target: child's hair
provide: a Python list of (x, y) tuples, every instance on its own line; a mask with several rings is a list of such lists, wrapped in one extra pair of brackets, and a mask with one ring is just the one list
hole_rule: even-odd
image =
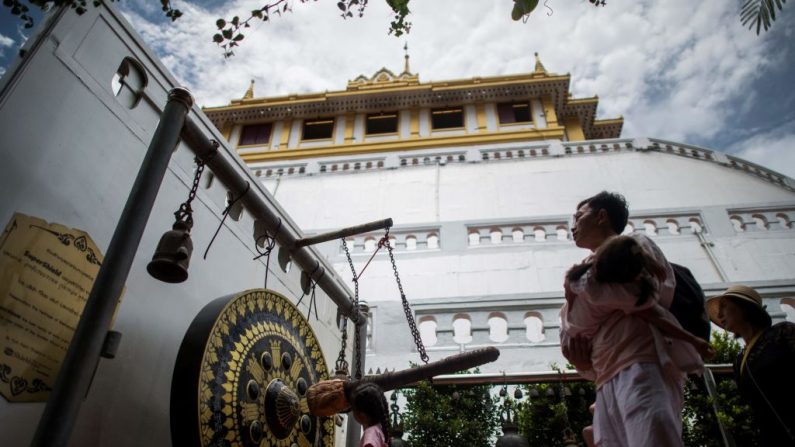
[(355, 387), (351, 394), (350, 400), (351, 408), (355, 411), (359, 411), (367, 416), (371, 422), (375, 422), (380, 423), (387, 445), (391, 445), (389, 434), (389, 413), (387, 401), (383, 391), (378, 385), (372, 382), (362, 382)]
[(645, 254), (643, 249), (634, 238), (627, 236), (617, 236), (612, 238), (598, 249), (593, 261), (576, 265), (569, 270), (566, 277), (570, 281), (578, 281), (591, 267), (595, 268), (594, 279), (600, 283), (625, 283), (639, 281), (640, 291), (636, 305), (643, 305), (657, 289), (650, 272), (661, 270), (661, 266), (656, 261)]

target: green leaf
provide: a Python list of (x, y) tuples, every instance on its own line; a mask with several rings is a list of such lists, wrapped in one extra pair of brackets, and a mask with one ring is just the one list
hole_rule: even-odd
[(521, 19), (524, 14), (522, 6), (517, 2), (515, 2), (511, 14), (511, 16), (512, 20), (517, 21)]
[(242, 34), (237, 34), (233, 39), (234, 42), (238, 42), (244, 39), (244, 35)]
[(213, 42), (218, 43), (222, 42), (224, 39), (224, 37), (220, 34), (215, 34), (213, 37)]
[(224, 29), (222, 32), (223, 37), (226, 39), (231, 39), (233, 34), (231, 28), (227, 29)]
[(239, 17), (235, 15), (231, 21), (231, 22), (234, 26), (238, 26), (239, 24)]
[(217, 18), (216, 25), (219, 30), (223, 29), (226, 25), (226, 21), (223, 19), (218, 19)]

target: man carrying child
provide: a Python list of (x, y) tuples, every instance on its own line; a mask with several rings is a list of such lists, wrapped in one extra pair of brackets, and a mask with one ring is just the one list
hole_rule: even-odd
[(577, 207), (572, 230), (576, 246), (591, 250), (592, 254), (568, 273), (565, 283), (566, 301), (561, 311), (561, 343), (563, 354), (583, 376), (596, 382), (597, 394), (593, 430), (595, 444), (600, 447), (683, 446), (681, 431), (684, 381), (687, 373), (700, 373), (703, 369), (702, 355), (709, 355), (708, 343), (684, 331), (669, 311), (675, 286), (673, 269), (655, 243), (641, 233), (619, 238), (628, 221), (628, 209), (623, 196), (614, 193), (602, 192), (581, 202)]

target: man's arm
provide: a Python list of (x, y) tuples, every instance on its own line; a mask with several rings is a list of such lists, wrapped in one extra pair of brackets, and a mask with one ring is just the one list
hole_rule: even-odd
[(564, 356), (571, 363), (580, 371), (586, 371), (592, 369), (591, 354), (592, 348), (591, 339), (578, 336), (570, 339), (569, 343), (562, 346), (562, 352)]

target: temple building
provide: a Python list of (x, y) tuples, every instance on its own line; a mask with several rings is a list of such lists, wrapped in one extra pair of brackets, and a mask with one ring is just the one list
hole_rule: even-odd
[[(396, 223), (389, 236), (394, 247), (397, 270), (431, 358), (493, 344), (503, 351), (499, 362), (483, 367), (484, 372), (549, 370), (550, 361), (561, 364), (558, 312), (563, 302), (562, 278), (565, 270), (588, 254), (574, 246), (570, 236), (570, 217), (579, 201), (604, 189), (625, 194), (632, 212), (626, 232), (646, 231), (662, 248), (670, 260), (689, 266), (709, 296), (738, 281), (760, 289), (775, 320), (792, 317), (795, 292), (795, 180), (720, 151), (649, 137), (621, 137), (623, 118), (596, 119), (598, 98), (574, 98), (569, 92), (571, 77), (549, 72), (538, 57), (531, 73), (424, 83), (409, 68), (408, 54), (403, 71), (397, 75), (387, 69), (349, 81), (346, 90), (266, 98), (255, 97), (253, 82), (242, 99), (204, 111), (255, 174), (305, 231), (321, 232), (388, 217)], [(360, 279), (360, 299), (368, 301), (372, 322), (368, 335), (367, 370), (401, 368), (418, 361), (386, 249), (381, 249)], [(347, 242), (357, 273), (368, 263), (384, 233), (353, 237)], [(339, 274), (350, 280), (352, 275), (341, 244), (327, 243), (322, 249)]]

